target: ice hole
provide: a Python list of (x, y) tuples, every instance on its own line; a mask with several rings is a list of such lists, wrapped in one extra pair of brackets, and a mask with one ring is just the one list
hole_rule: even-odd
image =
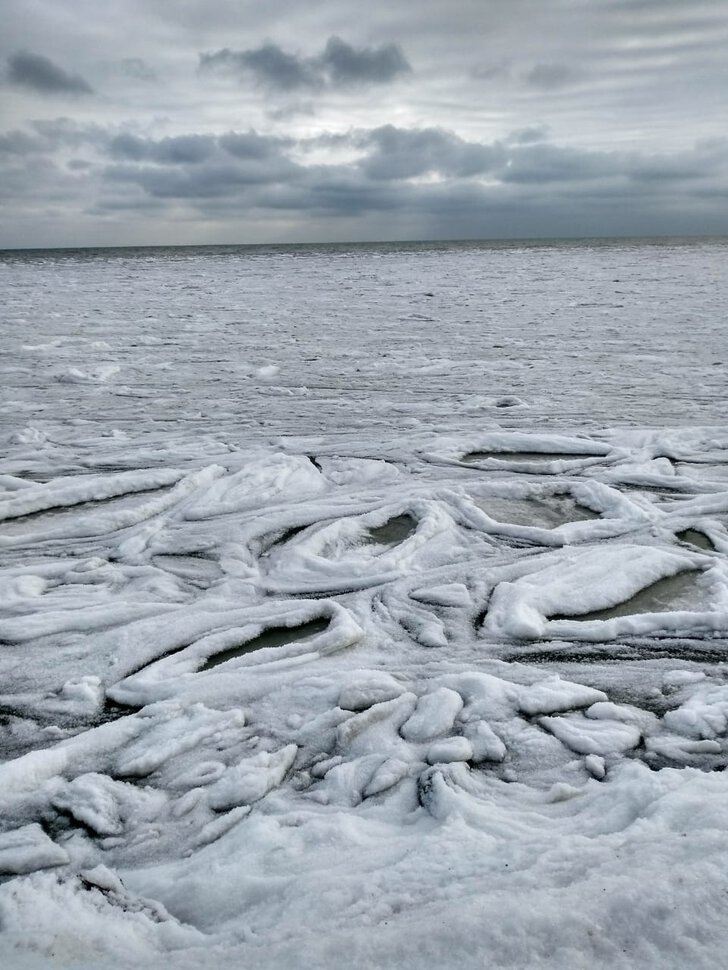
[(527, 526), (532, 526), (550, 529), (570, 522), (597, 518), (599, 514), (579, 504), (572, 498), (565, 496), (553, 496), (548, 498), (514, 499), (495, 497), (473, 497), (474, 503), (488, 515), (498, 521)]
[(308, 528), (311, 523), (291, 527), (280, 533), (271, 534), (263, 539), (265, 547), (261, 557), (267, 557), (275, 549), (279, 548)]
[(2, 531), (8, 535), (14, 535), (43, 528), (55, 527), (71, 519), (77, 519), (85, 513), (98, 511), (107, 512), (127, 511), (142, 506), (147, 500), (171, 491), (170, 487), (163, 487), (129, 492), (106, 498), (81, 501), (70, 500), (65, 503), (7, 518), (1, 523)]
[(417, 527), (417, 521), (409, 514), (404, 514), (392, 518), (381, 526), (369, 529), (366, 537), (366, 541), (377, 544), (388, 545), (402, 542), (414, 533)]
[(580, 621), (597, 620), (605, 620), (634, 614), (694, 610), (702, 597), (695, 580), (700, 571), (694, 570), (686, 570), (669, 577), (661, 579), (641, 590), (631, 598), (610, 608), (579, 614), (552, 616), (551, 620), (576, 618)]
[(509, 462), (544, 462), (581, 460), (604, 456), (591, 453), (567, 453), (499, 451), (477, 451), (464, 454), (460, 460), (465, 463), (471, 463), (483, 461), (489, 459), (496, 459)]
[(704, 532), (694, 529), (687, 529), (680, 532), (676, 533), (676, 537), (681, 541), (712, 552), (716, 548), (710, 538)]
[(326, 630), (329, 624), (329, 618), (320, 617), (294, 627), (272, 627), (265, 629), (262, 633), (248, 641), (233, 647), (228, 648), (209, 657), (199, 669), (203, 671), (208, 670), (237, 657), (265, 648), (279, 647), (295, 641), (304, 640)]

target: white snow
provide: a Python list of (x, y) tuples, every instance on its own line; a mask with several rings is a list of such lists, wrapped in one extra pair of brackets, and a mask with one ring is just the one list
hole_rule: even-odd
[(68, 853), (49, 838), (38, 823), (32, 823), (10, 831), (0, 834), (0, 875), (29, 873), (40, 869), (62, 865), (70, 861)]

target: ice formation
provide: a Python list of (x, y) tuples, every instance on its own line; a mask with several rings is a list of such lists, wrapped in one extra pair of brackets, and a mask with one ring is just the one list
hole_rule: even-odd
[[(406, 320), (424, 271), (434, 292), (475, 253), (313, 256), (303, 309), (295, 301), (304, 268), (289, 256), (263, 256), (247, 282), (266, 314), (238, 340), (237, 357), (224, 351), (234, 321), (207, 318), (210, 306), (243, 300), (230, 260), (212, 269), (204, 257), (151, 256), (149, 289), (133, 298), (154, 306), (154, 283), (198, 279), (176, 297), (179, 314), (166, 325), (111, 302), (108, 311), (130, 321), (122, 335), (92, 316), (98, 276), (122, 292), (117, 263), (39, 258), (32, 285), (25, 264), (3, 263), (16, 312), (37, 315), (23, 334), (11, 328), (0, 496), (2, 719), (0, 723), (0, 953), (7, 968), (58, 966), (453, 967), (719, 967), (726, 944), (728, 748), (728, 432), (708, 413), (703, 424), (646, 427), (639, 401), (619, 427), (611, 411), (613, 388), (577, 381), (561, 325), (550, 351), (558, 371), (592, 409), (583, 424), (554, 410), (544, 426), (526, 380), (464, 394), (457, 414), (427, 416), (438, 382), (462, 380), (467, 356), (435, 359), (436, 320), (411, 324), (416, 333), (389, 361), (369, 332), (357, 331), (355, 358), (340, 330), (345, 303), (337, 297), (323, 332), (309, 333), (321, 279), (367, 290), (389, 279), (394, 289), (375, 309)], [(502, 310), (514, 348), (504, 381), (529, 362), (512, 308)], [(316, 340), (336, 349), (340, 397), (325, 385), (334, 379)], [(34, 302), (51, 283), (62, 288), (51, 312), (41, 314)], [(476, 344), (464, 307), (454, 308), (454, 332)], [(628, 246), (606, 255), (626, 275), (633, 263)], [(73, 336), (71, 308), (85, 313), (87, 337)], [(571, 270), (589, 250), (554, 250)], [(177, 391), (191, 395), (180, 414), (168, 410)], [(591, 292), (605, 286), (596, 262), (590, 265)], [(69, 274), (78, 274), (87, 286), (80, 305)], [(208, 395), (218, 379), (218, 429)], [(286, 269), (286, 289), (274, 299), (273, 281)], [(647, 341), (651, 323), (624, 340)], [(411, 355), (424, 332), (429, 355)], [(271, 364), (272, 329), (282, 350)], [(357, 414), (357, 401), (369, 399), (372, 413)], [(411, 393), (421, 380), (430, 399)], [(312, 423), (317, 407), (329, 430)], [(38, 367), (40, 392), (27, 376)]]

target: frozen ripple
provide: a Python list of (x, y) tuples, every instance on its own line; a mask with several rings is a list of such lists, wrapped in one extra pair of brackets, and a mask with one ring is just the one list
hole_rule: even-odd
[[(570, 966), (571, 953), (591, 966), (719, 966), (726, 946), (716, 901), (726, 896), (728, 772), (728, 497), (718, 317), (726, 298), (721, 246), (648, 248), (415, 251), (288, 257), (98, 255), (3, 264), (13, 308), (5, 336), (3, 454), (0, 464), (0, 867), (0, 915), (9, 945), (48, 956), (56, 947), (98, 965), (171, 965), (237, 964), (274, 967), (352, 962), (375, 966), (465, 965), (474, 953), (504, 967), (526, 951), (533, 966)], [(516, 263), (521, 266), (518, 311), (511, 300)]]

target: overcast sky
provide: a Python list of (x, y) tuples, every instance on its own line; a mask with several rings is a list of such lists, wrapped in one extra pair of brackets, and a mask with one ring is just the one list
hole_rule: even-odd
[(269, 0), (0, 0), (0, 247), (727, 233), (728, 229), (728, 0)]

